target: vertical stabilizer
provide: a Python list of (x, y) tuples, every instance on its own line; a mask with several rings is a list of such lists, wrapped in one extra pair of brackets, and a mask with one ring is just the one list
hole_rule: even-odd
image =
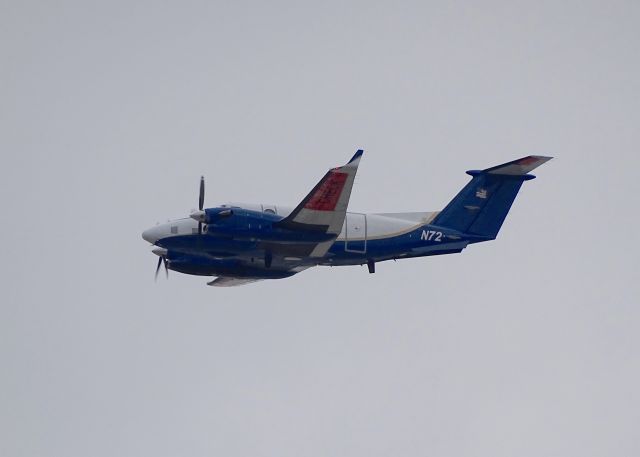
[(551, 159), (551, 157), (537, 156), (530, 156), (480, 171), (467, 171), (473, 178), (444, 209), (438, 215), (433, 221), (434, 225), (451, 228), (470, 235), (492, 239), (496, 237), (523, 182), (534, 178), (529, 172)]

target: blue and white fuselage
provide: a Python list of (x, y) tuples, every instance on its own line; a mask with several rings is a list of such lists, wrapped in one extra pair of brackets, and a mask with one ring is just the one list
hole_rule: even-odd
[[(227, 204), (198, 211), (188, 217), (157, 225), (143, 232), (143, 238), (157, 247), (153, 250), (164, 262), (166, 268), (187, 274), (219, 277), (210, 285), (231, 286), (262, 279), (285, 278), (311, 267), (321, 265), (338, 266), (367, 264), (370, 272), (375, 272), (375, 263), (386, 260), (459, 253), (469, 244), (494, 239), (522, 183), (533, 178), (528, 172), (546, 161), (547, 157), (531, 156), (486, 170), (469, 172), (473, 179), (442, 211), (399, 213), (358, 213), (346, 211), (355, 172), (362, 152), (358, 152), (346, 166), (331, 169), (296, 208), (262, 204)], [(202, 184), (200, 201), (202, 202), (204, 189)]]

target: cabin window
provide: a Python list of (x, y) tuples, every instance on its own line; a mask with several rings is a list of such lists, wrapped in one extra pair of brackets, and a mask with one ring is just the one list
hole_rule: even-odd
[(178, 226), (171, 226), (171, 230), (170, 228), (171, 234), (178, 234)]

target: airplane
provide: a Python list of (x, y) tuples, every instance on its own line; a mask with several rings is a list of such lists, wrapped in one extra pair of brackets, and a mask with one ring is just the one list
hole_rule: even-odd
[(330, 266), (367, 265), (369, 273), (375, 273), (375, 263), (391, 260), (459, 253), (469, 245), (495, 239), (523, 182), (536, 178), (528, 173), (552, 158), (532, 155), (486, 169), (466, 171), (472, 178), (464, 187), (441, 211), (423, 212), (371, 213), (346, 212), (357, 170), (364, 151), (360, 149), (344, 166), (330, 169), (295, 208), (269, 204), (226, 204), (204, 209), (205, 183), (203, 176), (200, 181), (198, 209), (186, 217), (152, 227), (142, 233), (142, 238), (155, 246), (151, 251), (159, 257), (155, 273), (156, 281), (162, 265), (167, 276), (169, 269), (191, 275), (216, 276), (208, 285), (222, 287), (237, 286), (261, 280), (287, 278), (311, 267)]

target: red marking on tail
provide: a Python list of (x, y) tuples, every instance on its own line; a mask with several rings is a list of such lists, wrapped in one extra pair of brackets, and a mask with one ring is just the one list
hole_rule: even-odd
[(518, 166), (519, 165), (527, 165), (538, 162), (538, 158), (534, 157), (527, 157), (517, 161)]

